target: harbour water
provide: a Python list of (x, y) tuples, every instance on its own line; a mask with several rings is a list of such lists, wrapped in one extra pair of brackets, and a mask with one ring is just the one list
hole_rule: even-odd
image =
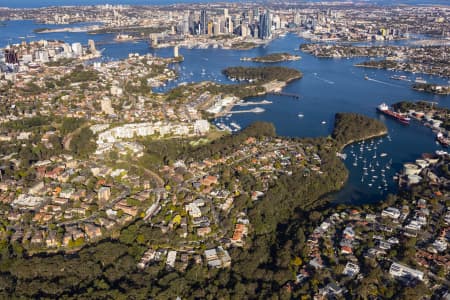
[[(412, 79), (419, 76), (430, 82), (445, 83), (449, 80), (426, 75), (391, 71), (359, 68), (353, 65), (365, 59), (319, 59), (297, 50), (300, 44), (308, 42), (290, 33), (285, 37), (276, 40), (266, 46), (248, 50), (196, 49), (180, 49), (180, 54), (184, 56), (185, 61), (173, 67), (179, 71), (179, 78), (157, 91), (163, 92), (183, 82), (197, 82), (207, 80), (223, 83), (232, 84), (221, 72), (225, 67), (242, 65), (251, 66), (260, 66), (265, 64), (239, 61), (241, 57), (254, 57), (276, 52), (287, 52), (300, 55), (302, 59), (298, 61), (285, 62), (275, 64), (300, 69), (304, 74), (303, 78), (289, 84), (282, 92), (300, 95), (299, 99), (280, 95), (269, 95), (247, 99), (248, 101), (259, 102), (267, 99), (273, 104), (263, 105), (264, 112), (236, 114), (216, 120), (228, 124), (235, 123), (243, 128), (253, 122), (259, 120), (271, 122), (276, 126), (278, 135), (293, 137), (313, 137), (330, 135), (333, 127), (335, 112), (355, 112), (379, 119), (385, 123), (389, 130), (389, 138), (375, 139), (373, 144), (367, 142), (362, 146), (357, 144), (344, 149), (347, 156), (345, 163), (350, 171), (350, 178), (344, 189), (335, 196), (335, 202), (367, 203), (382, 200), (388, 192), (395, 192), (396, 184), (392, 178), (401, 168), (403, 163), (413, 161), (425, 152), (433, 152), (441, 147), (435, 143), (435, 136), (431, 131), (414, 121), (408, 127), (376, 113), (375, 107), (382, 102), (390, 104), (403, 100), (421, 100), (434, 101), (443, 107), (450, 107), (450, 96), (440, 96), (417, 92), (410, 88), (411, 83), (389, 79), (393, 75), (405, 75)], [(146, 42), (129, 42), (117, 43), (113, 42), (114, 36), (109, 34), (97, 35), (89, 35), (85, 33), (58, 33), (36, 34), (32, 32), (34, 28), (45, 27), (30, 21), (9, 21), (0, 31), (0, 47), (4, 47), (10, 38), (35, 35), (25, 40), (38, 39), (59, 39), (71, 42), (77, 41), (86, 44), (88, 39), (93, 39), (99, 44), (98, 48), (105, 48), (104, 55), (107, 59), (120, 59), (128, 56), (129, 52), (146, 53), (167, 57), (173, 54), (173, 48), (159, 49), (149, 49)], [(233, 110), (249, 110), (256, 106), (236, 106)], [(371, 80), (364, 80), (366, 74)]]

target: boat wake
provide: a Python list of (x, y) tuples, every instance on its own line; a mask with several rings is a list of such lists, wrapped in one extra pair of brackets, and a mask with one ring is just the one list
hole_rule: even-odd
[(368, 78), (365, 80), (372, 81), (378, 83), (383, 84), (394, 87), (402, 87), (402, 86), (386, 82), (378, 80), (372, 78)]
[(316, 73), (314, 74), (316, 77), (316, 78), (326, 83), (331, 84), (335, 84), (335, 82), (333, 81), (322, 78), (316, 75)]

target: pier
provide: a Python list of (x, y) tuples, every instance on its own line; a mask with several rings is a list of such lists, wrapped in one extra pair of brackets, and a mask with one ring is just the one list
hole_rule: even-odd
[(295, 99), (300, 99), (300, 95), (294, 93), (278, 92), (272, 92), (268, 94), (279, 96), (284, 96), (291, 97)]
[(233, 114), (250, 113), (261, 113), (265, 112), (265, 109), (260, 107), (258, 107), (248, 110), (232, 111), (229, 112), (229, 114)]
[(266, 105), (274, 103), (271, 101), (265, 100), (261, 100), (263, 101), (257, 101), (251, 102), (253, 101), (243, 102), (239, 102), (234, 105), (236, 106), (244, 106), (261, 105)]

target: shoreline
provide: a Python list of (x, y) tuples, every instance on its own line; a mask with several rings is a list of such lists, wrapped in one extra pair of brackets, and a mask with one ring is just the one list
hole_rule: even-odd
[[(244, 100), (244, 101), (248, 99), (248, 98), (255, 97), (264, 96), (274, 92), (281, 92), (283, 88), (284, 88), (290, 83), (303, 77), (303, 73), (302, 72), (299, 76), (288, 78), (287, 81), (273, 81), (269, 82), (262, 86), (265, 90), (264, 92), (260, 92), (255, 95), (254, 95), (237, 100), (237, 101), (232, 103), (225, 108), (220, 112), (213, 117), (213, 119), (221, 117), (226, 115), (230, 113), (239, 101)], [(278, 84), (277, 86), (270, 88), (269, 89), (264, 86), (268, 84)]]
[(372, 139), (384, 136), (388, 134), (388, 130), (386, 127), (386, 129), (380, 132), (369, 135), (368, 136), (357, 139), (353, 139), (340, 146), (339, 152), (345, 149), (348, 146), (355, 143)]

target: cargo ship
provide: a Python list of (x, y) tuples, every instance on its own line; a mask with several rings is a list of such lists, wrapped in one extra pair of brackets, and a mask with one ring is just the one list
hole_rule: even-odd
[(390, 109), (388, 105), (384, 103), (381, 103), (377, 108), (378, 111), (388, 116), (397, 120), (403, 124), (409, 124), (410, 119), (407, 115), (400, 113), (394, 111)]
[(436, 136), (436, 140), (444, 147), (449, 147), (450, 143), (450, 138), (446, 138), (440, 131)]

